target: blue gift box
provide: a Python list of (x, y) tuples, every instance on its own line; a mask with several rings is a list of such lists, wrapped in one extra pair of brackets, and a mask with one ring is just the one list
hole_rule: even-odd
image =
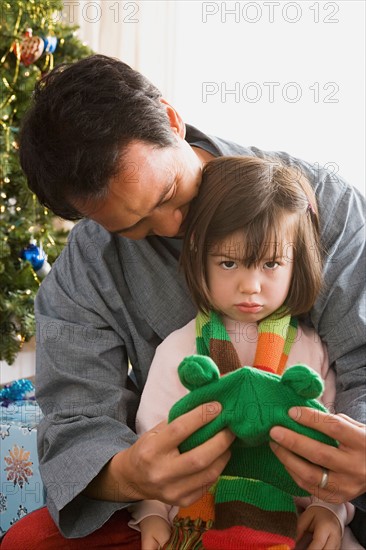
[(0, 454), (1, 485), (0, 490), (0, 535), (4, 533), (17, 521), (28, 513), (45, 505), (43, 486), (39, 472), (37, 449), (37, 426), (42, 416), (39, 406), (35, 401), (25, 400), (8, 403), (8, 407), (0, 406), (0, 441), (1, 445)]

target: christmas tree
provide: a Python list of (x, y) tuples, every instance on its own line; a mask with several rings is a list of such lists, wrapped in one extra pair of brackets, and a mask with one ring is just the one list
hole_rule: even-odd
[(56, 230), (53, 214), (39, 204), (36, 198), (28, 189), (25, 176), (20, 168), (18, 150), (19, 131), (24, 113), (30, 104), (35, 83), (56, 65), (65, 62), (71, 62), (91, 54), (90, 50), (76, 38), (76, 28), (62, 22), (62, 0), (4, 0), (1, 9), (0, 60), (1, 75), (0, 84), (0, 231), (1, 246), (0, 251), (0, 358), (11, 364), (24, 341), (28, 341), (36, 331), (33, 311), (34, 299), (42, 279), (65, 244), (67, 234), (66, 230)]

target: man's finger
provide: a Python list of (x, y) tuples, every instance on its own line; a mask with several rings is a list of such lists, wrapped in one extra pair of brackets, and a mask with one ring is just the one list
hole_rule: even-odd
[[(208, 467), (203, 469), (196, 473), (192, 473), (192, 468), (187, 468), (183, 475), (178, 467), (177, 471), (174, 475), (174, 468), (180, 464), (180, 459), (172, 462), (176, 462), (172, 466), (171, 473), (173, 481), (169, 485), (169, 491), (162, 500), (175, 505), (187, 506), (191, 504), (202, 497), (213, 484), (225, 467), (230, 458), (230, 452), (227, 451), (211, 463)], [(189, 453), (185, 453), (182, 457)], [(166, 495), (169, 493), (168, 498)]]
[(364, 429), (366, 428), (365, 424), (363, 424), (348, 416), (342, 413), (338, 413), (337, 417), (341, 417), (343, 418), (348, 422), (357, 426)]
[(231, 455), (229, 448), (236, 437), (226, 428), (199, 446), (189, 451), (173, 457), (169, 463), (169, 473), (172, 479), (187, 477), (198, 474), (202, 476), (212, 484), (221, 473), (229, 460)]
[(319, 484), (321, 480), (322, 472), (321, 468), (310, 463), (280, 445), (275, 444), (271, 442), (270, 447), (279, 460), (280, 460), (292, 477), (296, 477), (296, 482), (301, 481), (301, 486), (307, 485), (308, 486), (315, 486)]
[(147, 433), (156, 434), (160, 433), (162, 430), (166, 428), (168, 424), (167, 420), (163, 420), (165, 421), (162, 421), (147, 432)]
[(365, 425), (359, 423), (342, 414), (335, 414), (327, 413), (306, 407), (294, 407), (289, 410), (289, 416), (294, 420), (300, 424), (311, 428), (337, 440), (344, 446), (349, 447), (358, 447), (360, 440), (360, 429), (365, 429)]
[(318, 488), (323, 476), (323, 471), (321, 467), (304, 460), (286, 449), (276, 444), (271, 442), (270, 445), (277, 457), (283, 464), (289, 474), (300, 487), (317, 496), (317, 498), (335, 503), (340, 503), (345, 501), (345, 495), (338, 490), (342, 485), (341, 479), (339, 475), (333, 471), (329, 471), (327, 485), (322, 489)]
[[(292, 431), (286, 428), (276, 426), (270, 430), (270, 435), (272, 439), (282, 447), (301, 457), (306, 459), (310, 462), (318, 465), (326, 467), (330, 470), (339, 471), (342, 469), (342, 457), (343, 451), (332, 446), (320, 442), (301, 434)], [(276, 455), (285, 465), (289, 465), (288, 462), (290, 459), (294, 463), (294, 457), (291, 457), (280, 449), (275, 450), (273, 449)], [(295, 467), (295, 472), (299, 469)]]
[(167, 427), (161, 435), (165, 434), (160, 440), (161, 449), (169, 450), (177, 447), (191, 435), (200, 428), (218, 416), (218, 414), (223, 410), (221, 404), (217, 402), (203, 404), (173, 420)]
[(197, 472), (204, 470), (219, 457), (224, 455), (229, 458), (231, 453), (227, 454), (229, 448), (234, 441), (235, 437), (230, 430), (224, 429), (208, 440), (197, 447), (181, 455), (180, 459), (180, 465), (182, 471)]

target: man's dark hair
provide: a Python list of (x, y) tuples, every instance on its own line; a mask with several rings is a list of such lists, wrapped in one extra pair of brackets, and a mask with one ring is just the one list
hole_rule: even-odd
[(55, 214), (74, 221), (83, 217), (73, 203), (75, 199), (92, 199), (105, 197), (110, 180), (121, 170), (125, 149), (135, 139), (162, 147), (171, 146), (175, 143), (166, 112), (161, 101), (161, 93), (148, 79), (119, 60), (100, 55), (95, 55), (72, 64), (62, 64), (45, 76), (36, 86), (33, 103), (24, 120), (20, 138), (20, 163), (27, 177), (29, 187), (37, 196), (40, 202), (52, 210)]

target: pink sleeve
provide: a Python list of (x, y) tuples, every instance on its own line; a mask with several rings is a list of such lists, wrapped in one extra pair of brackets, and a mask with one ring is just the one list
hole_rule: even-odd
[(187, 389), (182, 385), (178, 377), (177, 369), (182, 359), (188, 355), (195, 353), (195, 321), (193, 320), (184, 327), (174, 332), (170, 335), (158, 346), (149, 371), (148, 378), (143, 391), (136, 418), (136, 431), (138, 436), (152, 428), (162, 421), (167, 419), (169, 411), (175, 402), (188, 393)]
[(157, 516), (165, 520), (171, 525), (173, 520), (175, 516), (178, 511), (178, 507), (168, 505), (156, 500), (146, 500), (137, 502), (127, 508), (133, 518), (128, 522), (128, 526), (135, 530), (140, 531), (139, 525), (141, 521), (147, 517), (152, 516)]

